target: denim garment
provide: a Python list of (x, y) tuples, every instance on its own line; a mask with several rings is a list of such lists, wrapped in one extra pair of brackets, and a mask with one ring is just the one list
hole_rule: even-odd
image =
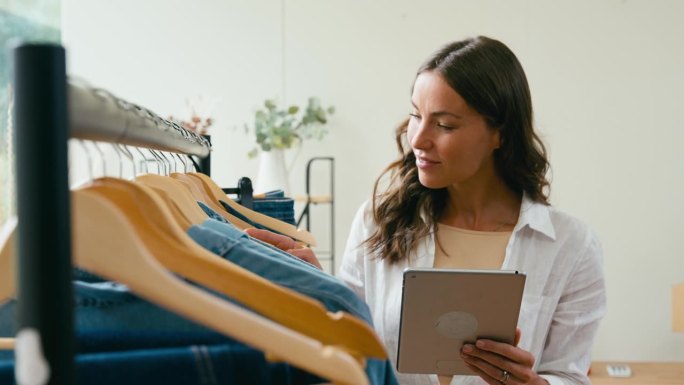
[[(314, 271), (318, 274), (322, 273), (317, 267), (303, 260), (281, 250), (272, 245), (252, 237), (247, 236), (254, 242), (258, 243), (265, 247), (269, 248), (279, 255), (288, 262), (297, 265), (304, 266)], [(201, 202), (198, 202), (199, 205), (205, 212), (210, 218), (233, 227), (235, 227), (213, 210), (205, 205)], [(218, 228), (217, 231), (222, 233), (225, 229)], [(323, 274), (327, 276), (324, 272)]]
[(199, 226), (193, 226), (187, 230), (190, 237), (205, 248), (218, 255), (238, 265), (275, 283), (307, 295), (320, 301), (331, 311), (343, 310), (358, 317), (371, 324), (371, 318), (367, 305), (341, 281), (318, 269), (304, 261), (274, 247), (255, 240), (228, 223), (208, 219)]
[[(76, 333), (105, 333), (116, 332), (121, 333), (120, 343), (130, 343), (135, 344), (139, 336), (149, 333), (155, 333), (159, 336), (165, 333), (182, 336), (186, 339), (208, 339), (226, 342), (228, 338), (140, 298), (131, 293), (126, 286), (112, 282), (92, 282), (73, 281), (74, 297), (74, 325)], [(14, 336), (16, 332), (17, 305), (16, 300), (11, 300), (0, 307), (0, 337)], [(11, 357), (12, 353), (0, 350), (0, 359)]]
[[(230, 214), (242, 220), (248, 224), (256, 228), (270, 231), (275, 233), (283, 235), (282, 233), (259, 224), (253, 221), (231, 207), (224, 204), (226, 211)], [(197, 201), (198, 204), (207, 215), (209, 218), (225, 223), (230, 223), (215, 211), (200, 201)]]
[[(118, 385), (122, 384), (135, 385), (217, 385), (221, 384), (250, 385), (254, 384), (261, 385), (305, 385), (322, 383), (322, 379), (284, 363), (268, 363), (261, 352), (239, 344), (226, 345), (197, 345), (178, 347), (80, 354), (76, 356), (76, 384)], [(14, 364), (12, 360), (0, 361), (0, 384), (14, 384)]]
[(283, 220), (294, 225), (294, 200), (290, 198), (267, 198), (265, 199), (255, 199), (253, 202), (253, 210), (272, 217)]
[[(227, 205), (221, 201), (221, 203), (227, 212), (232, 215), (252, 226), (256, 228), (270, 231), (279, 234), (283, 235), (275, 230), (274, 230), (253, 221), (231, 207)], [(221, 216), (215, 211), (207, 206), (202, 202), (198, 201), (197, 203), (210, 218), (224, 223), (229, 223), (226, 219)]]
[(228, 221), (215, 211), (209, 207), (204, 203), (200, 201), (196, 201), (199, 206), (205, 213), (210, 218), (221, 222), (228, 223)]
[[(209, 219), (198, 226), (192, 226), (187, 233), (199, 244), (216, 254), (275, 283), (318, 300), (330, 311), (345, 311), (363, 320), (372, 326), (372, 320), (367, 306), (358, 296), (339, 280), (321, 271), (309, 264), (272, 246), (257, 241), (231, 225), (224, 222)], [(384, 360), (368, 359), (366, 369), (371, 384), (398, 384), (390, 361)]]
[[(283, 190), (273, 190), (253, 197), (252, 208), (253, 210), (272, 217), (283, 220), (294, 225), (294, 200), (290, 198), (286, 197)], [(240, 203), (239, 199), (237, 202)]]
[[(265, 200), (253, 200), (253, 210), (274, 218), (286, 221), (288, 223), (294, 225), (294, 201), (290, 198), (277, 198), (279, 199)], [(224, 202), (220, 201), (223, 207), (230, 213), (243, 219), (240, 215), (236, 215), (237, 211)]]

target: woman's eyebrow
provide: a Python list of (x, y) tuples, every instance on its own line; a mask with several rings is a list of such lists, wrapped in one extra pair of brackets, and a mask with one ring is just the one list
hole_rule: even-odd
[[(437, 117), (446, 115), (459, 119), (465, 118), (461, 115), (452, 112), (446, 111), (437, 111), (432, 113), (429, 115)], [(420, 110), (419, 109), (413, 101), (412, 99), (411, 104), (416, 110)]]

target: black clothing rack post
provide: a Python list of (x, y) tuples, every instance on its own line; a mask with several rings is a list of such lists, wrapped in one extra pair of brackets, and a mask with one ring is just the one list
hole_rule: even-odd
[(39, 333), (43, 353), (50, 370), (48, 385), (70, 385), (75, 382), (74, 339), (70, 214), (67, 141), (69, 137), (129, 145), (196, 156), (204, 159), (210, 152), (210, 144), (206, 140), (174, 123), (160, 117), (149, 110), (121, 99), (104, 90), (91, 87), (75, 81), (67, 82), (65, 52), (63, 47), (50, 44), (24, 44), (12, 49), (13, 79), (15, 97), (14, 118), (15, 122), (18, 232), (17, 252), (18, 286), (18, 332), (30, 327)]
[[(208, 176), (211, 176), (211, 154), (209, 154), (209, 155), (202, 159), (200, 159), (200, 163), (199, 165), (201, 172)], [(204, 137), (211, 145), (211, 135), (202, 135), (203, 139)]]
[(251, 209), (253, 208), (253, 189), (251, 179), (247, 177), (243, 177), (238, 180), (238, 186), (235, 188), (222, 188), (223, 192), (227, 194), (235, 194), (238, 196), (240, 204), (245, 207)]
[(73, 300), (71, 278), (71, 252), (70, 209), (67, 163), (68, 114), (65, 51), (59, 46), (44, 44), (24, 44), (13, 49), (13, 78), (15, 97), (14, 111), (16, 155), (18, 233), (17, 252), (18, 286), (17, 290), (18, 322), (19, 331), (29, 328), (38, 331), (43, 353), (50, 369), (49, 384), (73, 384), (75, 379), (74, 361)]
[[(306, 204), (300, 216), (296, 222), (298, 228), (305, 217), (306, 219), (306, 230), (311, 232), (311, 206), (314, 204), (325, 203), (330, 204), (330, 247), (328, 260), (331, 262), (331, 274), (334, 274), (335, 266), (335, 229), (334, 225), (335, 221), (334, 212), (334, 157), (313, 157), (307, 162), (306, 171), (306, 187)], [(311, 192), (311, 165), (317, 161), (326, 161), (330, 162), (330, 196), (325, 199), (321, 200), (312, 197)]]

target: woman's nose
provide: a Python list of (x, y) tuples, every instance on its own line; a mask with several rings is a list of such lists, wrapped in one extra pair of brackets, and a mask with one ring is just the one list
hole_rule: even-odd
[(421, 120), (413, 123), (414, 125), (410, 139), (410, 144), (412, 148), (417, 149), (426, 149), (430, 147), (431, 141), (429, 130), (429, 126), (427, 125), (425, 120)]

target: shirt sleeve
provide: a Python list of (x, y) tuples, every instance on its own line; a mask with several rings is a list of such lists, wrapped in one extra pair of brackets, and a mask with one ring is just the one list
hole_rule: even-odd
[(351, 226), (350, 234), (348, 238), (339, 272), (338, 277), (359, 296), (362, 300), (366, 300), (365, 291), (366, 287), (365, 278), (365, 273), (366, 249), (363, 244), (368, 236), (367, 212), (369, 206), (367, 201), (358, 209)]
[(589, 232), (584, 250), (580, 255), (562, 293), (556, 308), (537, 372), (552, 385), (591, 384), (587, 374), (591, 363), (591, 347), (600, 322), (606, 312), (606, 296), (603, 269), (603, 255), (600, 243), (595, 235)]

